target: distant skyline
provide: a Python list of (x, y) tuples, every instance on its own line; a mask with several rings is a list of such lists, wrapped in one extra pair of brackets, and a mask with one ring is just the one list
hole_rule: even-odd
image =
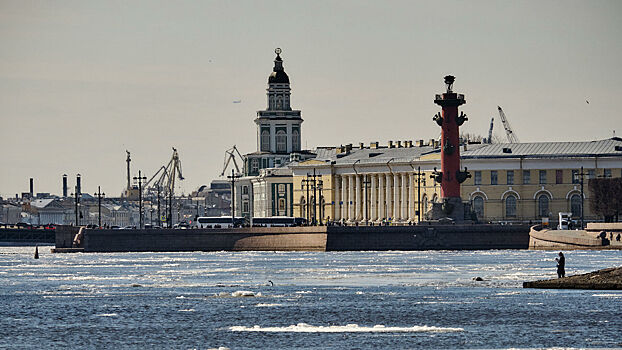
[(186, 194), (220, 176), (225, 151), (235, 144), (243, 154), (256, 151), (256, 111), (266, 108), (267, 79), (273, 67), (274, 49), (279, 46), (292, 89), (292, 108), (302, 110), (302, 148), (374, 141), (432, 139), (440, 135), (432, 116), (440, 110), (433, 102), (434, 94), (444, 91), (443, 76), (456, 75), (454, 91), (465, 94), (467, 102), (461, 109), (470, 118), (460, 130), (486, 136), (491, 117), (495, 116), (495, 135), (506, 140), (496, 109), (501, 105), (521, 142), (599, 140), (622, 134), (618, 102), (622, 93), (622, 26), (620, 1), (447, 1), (438, 3), (413, 1), (181, 1), (0, 1), (0, 196), (7, 198), (29, 190), (28, 179), (35, 178), (35, 192), (62, 193), (62, 174), (68, 174), (70, 189), (75, 183), (75, 174), (81, 173), (83, 192), (92, 193), (100, 186), (109, 197), (119, 196), (126, 184), (125, 149), (132, 153), (132, 177), (140, 170), (149, 177), (170, 160), (173, 146), (179, 150), (184, 178), (180, 189)]

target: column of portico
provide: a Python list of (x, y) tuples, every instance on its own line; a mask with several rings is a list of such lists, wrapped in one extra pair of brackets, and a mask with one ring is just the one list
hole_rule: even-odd
[(409, 221), (413, 221), (415, 204), (413, 200), (413, 193), (414, 189), (413, 182), (414, 177), (412, 173), (408, 173), (408, 182), (409, 186), (408, 193), (408, 219)]
[(338, 175), (334, 175), (334, 180), (333, 184), (334, 188), (334, 195), (333, 199), (334, 203), (333, 209), (332, 218), (336, 221), (340, 219), (340, 191), (339, 187), (340, 183)]
[(349, 184), (348, 188), (349, 192), (348, 201), (349, 208), (348, 215), (348, 221), (354, 221), (354, 207), (353, 203), (354, 199), (354, 175), (349, 175)]
[(362, 205), (361, 196), (361, 176), (357, 174), (358, 175), (354, 175), (355, 177), (355, 212), (354, 218), (357, 222), (361, 220), (361, 209)]
[(407, 194), (408, 185), (407, 180), (407, 174), (405, 173), (401, 173), (401, 220), (406, 221), (408, 217), (407, 212), (408, 205)]
[(376, 200), (377, 198), (376, 193), (376, 189), (377, 175), (375, 174), (371, 174), (370, 177), (371, 185), (370, 202), (370, 220), (372, 221), (376, 221), (378, 217), (377, 214), (377, 205)]
[(393, 216), (394, 220), (392, 221), (396, 222), (400, 220), (400, 205), (399, 201), (400, 197), (399, 188), (399, 177), (400, 177), (399, 173), (393, 175), (394, 186), (393, 193), (394, 202), (393, 207), (393, 211), (394, 215)]
[(391, 182), (391, 175), (386, 173), (386, 218), (393, 217), (392, 193)]
[(386, 213), (385, 215), (386, 210), (385, 203), (384, 197), (385, 199), (384, 180), (384, 174), (378, 174), (378, 201), (377, 216), (378, 214), (377, 220), (381, 221), (384, 218), (386, 218)]
[(368, 201), (369, 197), (369, 189), (368, 185), (369, 181), (369, 175), (365, 174), (363, 174), (361, 184), (362, 182), (362, 196), (361, 194), (362, 202), (362, 221), (366, 223), (367, 223), (369, 219), (368, 215), (369, 215)]
[(342, 183), (341, 192), (341, 203), (342, 201), (341, 208), (341, 213), (340, 217), (344, 220), (347, 219), (347, 189), (347, 176), (342, 174), (341, 179), (341, 185)]

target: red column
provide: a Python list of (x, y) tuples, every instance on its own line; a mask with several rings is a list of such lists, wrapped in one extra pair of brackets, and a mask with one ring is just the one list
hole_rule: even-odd
[(448, 76), (444, 78), (447, 85), (447, 92), (440, 95), (436, 95), (435, 103), (442, 107), (441, 122), (440, 124), (437, 116), (435, 119), (442, 129), (441, 144), (441, 170), (442, 174), (441, 189), (441, 197), (444, 198), (460, 197), (460, 184), (457, 175), (460, 170), (459, 126), (463, 121), (458, 122), (460, 118), (458, 114), (458, 107), (466, 102), (463, 95), (457, 94), (451, 91), (452, 85), (454, 80), (454, 76)]

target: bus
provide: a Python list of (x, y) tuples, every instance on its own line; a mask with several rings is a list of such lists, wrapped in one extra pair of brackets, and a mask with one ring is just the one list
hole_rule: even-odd
[(298, 217), (275, 216), (271, 217), (257, 217), (252, 219), (252, 227), (287, 227), (302, 226), (306, 224), (306, 219)]
[(224, 228), (241, 227), (244, 223), (244, 217), (237, 217), (233, 221), (231, 216), (221, 216), (219, 217), (198, 217), (195, 222), (196, 222), (197, 228)]

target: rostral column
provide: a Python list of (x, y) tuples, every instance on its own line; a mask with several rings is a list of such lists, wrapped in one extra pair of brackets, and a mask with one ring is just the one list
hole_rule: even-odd
[(456, 77), (449, 75), (444, 78), (447, 89), (445, 93), (436, 95), (434, 102), (442, 107), (442, 113), (437, 113), (433, 119), (442, 129), (441, 138), (441, 173), (437, 172), (433, 175), (437, 182), (441, 183), (441, 196), (442, 202), (439, 210), (434, 210), (434, 219), (445, 217), (451, 218), (456, 222), (464, 222), (465, 209), (461, 199), (460, 188), (460, 184), (472, 176), (466, 171), (460, 171), (460, 160), (459, 127), (468, 119), (464, 113), (458, 114), (458, 107), (466, 103), (463, 94), (455, 94), (452, 89), (455, 78)]

